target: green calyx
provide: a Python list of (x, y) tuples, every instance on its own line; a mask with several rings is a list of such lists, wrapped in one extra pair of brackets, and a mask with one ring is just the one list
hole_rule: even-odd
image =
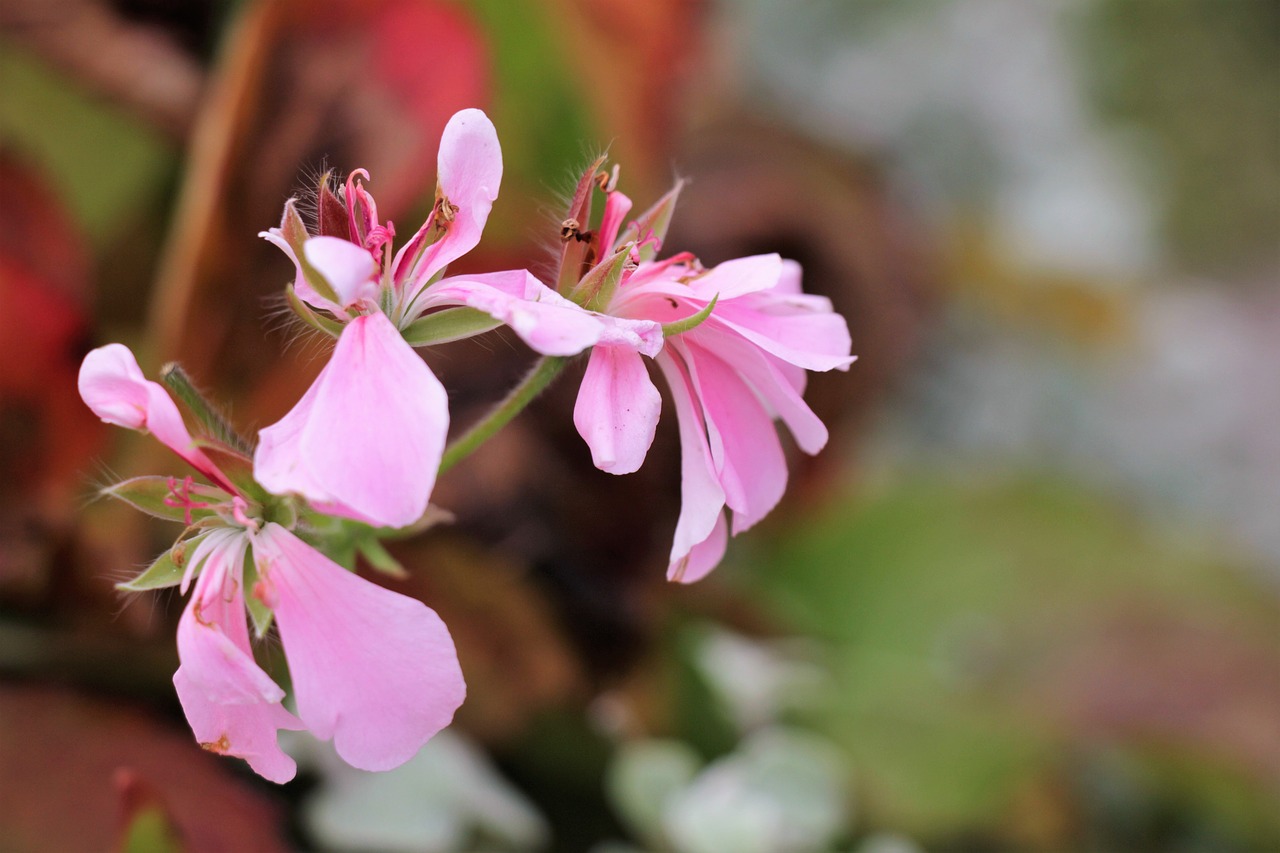
[(291, 198), (285, 205), (281, 226), (281, 232), (292, 250), (306, 281), (318, 295), (337, 305), (341, 304), (339, 297), (327, 280), (308, 261), (304, 250), (306, 242), (310, 236), (300, 215), (297, 210), (295, 201)]
[(691, 330), (702, 324), (712, 313), (718, 301), (718, 294), (716, 294), (703, 310), (682, 320), (662, 325), (662, 331), (665, 339)]
[(501, 322), (482, 311), (466, 307), (454, 307), (432, 312), (408, 325), (402, 331), (402, 337), (413, 347), (444, 343), (463, 339), (492, 330), (500, 326)]

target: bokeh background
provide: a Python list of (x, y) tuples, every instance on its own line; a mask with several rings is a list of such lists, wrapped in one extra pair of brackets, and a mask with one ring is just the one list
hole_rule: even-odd
[[(1280, 849), (1280, 4), (1265, 0), (368, 0), (3, 0), (0, 4), (0, 850), (330, 850), (780, 853), (955, 851), (1250, 851)], [(112, 586), (166, 547), (176, 532), (92, 497), (111, 478), (176, 470), (161, 449), (96, 422), (74, 392), (78, 360), (95, 344), (129, 342), (149, 372), (176, 358), (248, 428), (276, 420), (318, 371), (325, 350), (297, 340), (279, 310), (288, 261), (255, 236), (325, 169), (368, 168), (382, 212), (408, 233), (430, 207), (438, 134), (453, 110), (478, 104), (491, 114), (502, 141), (507, 174), (482, 245), (456, 268), (546, 267), (565, 191), (597, 152), (622, 164), (621, 186), (642, 208), (679, 176), (689, 179), (667, 246), (713, 261), (774, 250), (802, 261), (808, 289), (829, 295), (848, 318), (859, 360), (847, 374), (816, 376), (809, 399), (832, 427), (832, 444), (816, 459), (795, 458), (789, 497), (765, 524), (736, 540), (718, 573), (692, 588), (662, 580), (679, 488), (675, 428), (665, 421), (645, 469), (624, 479), (596, 473), (570, 422), (574, 381), (564, 380), (482, 452), (442, 479), (434, 499), (458, 520), (394, 548), (413, 578), (385, 582), (435, 607), (453, 630), (470, 690), (454, 727), (398, 772), (372, 776), (345, 768), (321, 745), (291, 741), (304, 771), (279, 788), (193, 744), (172, 691), (177, 596), (122, 597)], [(477, 417), (532, 360), (517, 340), (497, 337), (425, 353), (452, 392), (455, 424)]]

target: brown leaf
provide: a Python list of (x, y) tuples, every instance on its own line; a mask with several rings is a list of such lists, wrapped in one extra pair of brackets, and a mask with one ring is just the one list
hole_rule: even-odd
[[(5, 685), (0, 686), (0, 803), (0, 836), (9, 851), (108, 850), (117, 840), (125, 796), (138, 785), (157, 793), (186, 851), (285, 850), (276, 806), (231, 775), (229, 763), (203, 752), (187, 732), (122, 706), (56, 689)], [(118, 783), (122, 777), (132, 781), (123, 792)]]

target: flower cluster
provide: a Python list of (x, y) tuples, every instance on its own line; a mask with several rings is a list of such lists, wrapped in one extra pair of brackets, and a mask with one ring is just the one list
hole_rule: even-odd
[[(287, 782), (296, 766), (276, 743), (280, 729), (308, 729), (354, 766), (375, 771), (400, 765), (450, 722), (466, 691), (448, 628), (426, 605), (358, 577), (326, 555), (334, 529), (355, 540), (375, 564), (390, 560), (377, 538), (424, 522), (436, 477), (516, 415), (573, 355), (590, 353), (572, 418), (598, 469), (620, 475), (639, 469), (654, 437), (663, 401), (645, 362), (654, 362), (669, 388), (681, 438), (683, 493), (667, 577), (687, 583), (703, 578), (724, 555), (728, 536), (748, 529), (778, 504), (788, 473), (774, 421), (782, 420), (804, 452), (815, 453), (827, 442), (826, 428), (802, 400), (807, 370), (845, 369), (851, 362), (848, 330), (826, 299), (801, 293), (799, 266), (772, 254), (742, 258), (708, 269), (687, 253), (657, 260), (680, 187), (628, 222), (631, 203), (597, 161), (584, 173), (561, 231), (562, 255), (558, 279), (548, 286), (524, 269), (449, 277), (446, 266), (476, 246), (498, 191), (503, 166), (495, 129), (483, 112), (465, 109), (450, 120), (441, 139), (435, 204), (422, 227), (395, 252), (393, 223), (382, 222), (359, 169), (337, 190), (322, 182), (313, 229), (290, 200), (279, 226), (261, 234), (284, 251), (296, 268), (288, 303), (304, 322), (337, 340), (330, 360), (294, 408), (250, 443), (240, 438), (175, 368), (163, 377), (203, 426), (195, 438), (165, 386), (145, 378), (129, 349), (115, 343), (90, 352), (80, 370), (80, 395), (103, 421), (153, 434), (204, 478), (139, 477), (106, 489), (106, 494), (187, 526), (174, 547), (123, 589), (177, 586), (191, 597), (178, 627), (177, 693), (197, 739), (206, 749), (241, 757), (268, 780)], [(492, 415), (449, 446), (448, 394), (413, 349), (482, 334), (505, 324), (544, 359)], [(254, 661), (249, 624), (260, 638), (275, 625), (287, 659), (295, 712), (284, 708), (285, 691)], [(592, 198), (605, 195), (600, 225), (590, 230)]]

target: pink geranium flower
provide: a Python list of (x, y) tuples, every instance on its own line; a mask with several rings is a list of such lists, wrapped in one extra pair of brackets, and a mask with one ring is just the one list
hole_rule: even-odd
[[(277, 745), (279, 729), (308, 729), (319, 738), (333, 740), (338, 754), (355, 768), (383, 771), (407, 761), (433, 735), (449, 724), (466, 693), (450, 633), (436, 614), (422, 603), (369, 582), (348, 571), (302, 541), (232, 481), (195, 442), (164, 387), (145, 379), (129, 349), (116, 343), (88, 353), (78, 381), (83, 399), (103, 420), (134, 429), (147, 429), (213, 482), (217, 487), (170, 486), (174, 493), (162, 503), (188, 522), (190, 537), (175, 545), (173, 563), (185, 568), (180, 577), (148, 585), (195, 585), (178, 629), (179, 669), (173, 677), (181, 704), (198, 741), (209, 751), (243, 757), (257, 773), (277, 783), (290, 780), (296, 765)], [(293, 684), (297, 716), (283, 708), (284, 691), (254, 662), (247, 623), (245, 594), (261, 604), (277, 624)], [(245, 565), (251, 547), (254, 564)]]
[[(647, 212), (618, 237), (631, 201), (610, 188), (598, 239), (624, 268), (612, 291), (579, 294), (590, 305), (613, 317), (660, 322), (669, 333), (655, 360), (669, 386), (677, 415), (682, 451), (682, 504), (670, 558), (669, 579), (688, 583), (704, 577), (722, 559), (730, 532), (736, 535), (758, 522), (777, 504), (785, 489), (788, 470), (774, 422), (781, 419), (805, 453), (815, 454), (827, 443), (827, 429), (802, 400), (807, 370), (847, 369), (853, 360), (847, 325), (825, 298), (801, 292), (799, 265), (772, 254), (740, 258), (707, 270), (689, 254), (654, 262), (661, 238), (651, 225), (669, 218), (674, 192), (659, 204), (666, 209)], [(638, 470), (648, 452), (660, 414), (660, 398), (637, 349), (624, 343), (607, 343), (593, 348), (575, 407), (574, 424), (590, 448), (597, 468), (620, 475)], [(732, 526), (726, 522), (725, 507), (732, 511)]]
[(261, 235), (281, 248), (295, 263), (294, 306), (304, 318), (338, 336), (338, 346), (312, 388), (287, 416), (262, 431), (254, 467), (263, 486), (277, 494), (298, 493), (326, 511), (380, 526), (407, 526), (423, 515), (436, 477), (449, 424), (446, 394), (436, 378), (412, 350), (413, 345), (457, 339), (507, 324), (532, 348), (543, 355), (570, 356), (606, 339), (653, 351), (661, 344), (656, 324), (611, 321), (589, 314), (521, 270), (441, 278), (447, 265), (476, 246), (499, 189), (503, 165), (496, 130), (483, 112), (471, 108), (454, 115), (444, 130), (439, 151), (437, 201), (423, 226), (393, 255), (394, 226), (379, 223), (376, 204), (361, 183), (362, 170), (351, 173), (341, 198), (321, 189), (318, 235), (308, 234), (291, 200), (286, 206), (282, 225)]

